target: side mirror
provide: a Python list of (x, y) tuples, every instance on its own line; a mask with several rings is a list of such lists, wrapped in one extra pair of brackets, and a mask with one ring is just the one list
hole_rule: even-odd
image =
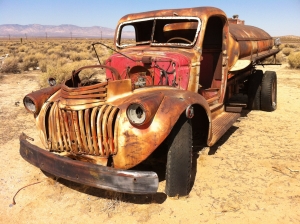
[(48, 78), (48, 82), (50, 86), (55, 86), (56, 84), (56, 80), (53, 78)]

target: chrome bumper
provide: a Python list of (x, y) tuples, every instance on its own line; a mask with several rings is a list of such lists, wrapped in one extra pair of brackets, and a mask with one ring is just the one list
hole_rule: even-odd
[(26, 140), (26, 135), (22, 134), (19, 136), (20, 142), (20, 154), (24, 159), (33, 165), (55, 176), (86, 185), (103, 189), (126, 193), (137, 194), (147, 194), (156, 193), (158, 188), (158, 175), (154, 172), (127, 170), (120, 170), (91, 163), (73, 160), (67, 157), (60, 156), (47, 151), (36, 146), (30, 143)]

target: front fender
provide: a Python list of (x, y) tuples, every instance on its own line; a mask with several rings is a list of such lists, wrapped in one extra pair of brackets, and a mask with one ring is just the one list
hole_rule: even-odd
[[(211, 113), (208, 105), (205, 99), (200, 95), (196, 93), (170, 88), (155, 88), (154, 90), (150, 90), (140, 91), (125, 100), (123, 105), (119, 106), (120, 110), (117, 128), (117, 137), (118, 135), (117, 144), (117, 153), (113, 159), (115, 168), (128, 169), (138, 164), (147, 158), (167, 137), (176, 123), (179, 117), (188, 106), (197, 104), (203, 107), (207, 114), (210, 126), (211, 124)], [(132, 125), (127, 118), (126, 111), (127, 107), (130, 103), (132, 97), (136, 102), (139, 98), (139, 94), (142, 95), (146, 94), (157, 95), (158, 99), (157, 99), (160, 103), (152, 120), (149, 124), (140, 127)]]

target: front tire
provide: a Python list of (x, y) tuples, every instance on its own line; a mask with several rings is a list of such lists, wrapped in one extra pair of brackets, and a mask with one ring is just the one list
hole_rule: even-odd
[(168, 145), (169, 149), (167, 157), (166, 176), (166, 184), (165, 191), (168, 196), (172, 197), (187, 196), (190, 190), (191, 175), (192, 163), (192, 126), (190, 120), (186, 118), (183, 113), (173, 128), (167, 140)]
[(273, 71), (266, 71), (264, 75), (262, 80), (261, 99), (261, 110), (269, 112), (276, 110), (277, 106), (277, 76), (275, 72)]

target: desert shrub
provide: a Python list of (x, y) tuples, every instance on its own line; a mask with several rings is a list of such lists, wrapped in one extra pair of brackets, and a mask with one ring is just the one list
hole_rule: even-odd
[(59, 56), (55, 54), (50, 54), (52, 55), (48, 55), (47, 57), (49, 60), (56, 61), (59, 59)]
[(300, 52), (295, 52), (291, 54), (290, 54), (288, 58), (288, 62), (291, 68), (296, 68), (300, 69)]
[(297, 48), (297, 45), (295, 44), (286, 44), (286, 47), (291, 48)]
[[(283, 53), (281, 52), (279, 52), (276, 56), (276, 63), (281, 63), (285, 61), (286, 60)], [(272, 56), (267, 58), (262, 62), (265, 63), (274, 63), (274, 56)]]
[(39, 67), (42, 72), (47, 72), (47, 67), (62, 66), (67, 63), (68, 63), (68, 59), (66, 58), (55, 58), (55, 60), (51, 60), (51, 58), (47, 58), (49, 59), (44, 59), (40, 61), (39, 62)]
[(34, 55), (28, 55), (24, 57), (22, 65), (22, 69), (23, 71), (27, 71), (31, 68), (39, 67), (38, 66), (38, 58)]
[(21, 63), (22, 63), (26, 54), (25, 52), (19, 52), (17, 58), (18, 58), (18, 62)]
[(59, 84), (63, 82), (67, 79), (71, 77), (72, 73), (72, 71), (84, 66), (89, 65), (91, 65), (92, 64), (88, 61), (82, 60), (84, 61), (75, 62), (71, 63), (61, 64), (61, 62), (55, 63), (57, 64), (48, 65), (47, 68), (47, 72), (42, 74), (40, 77), (40, 85), (43, 87), (49, 86), (47, 81), (49, 77), (54, 78), (56, 79), (56, 83)]
[(283, 54), (287, 56), (290, 55), (290, 54), (293, 50), (290, 48), (283, 48), (282, 51)]
[(6, 47), (2, 46), (0, 46), (0, 55), (4, 54), (9, 51), (8, 50)]
[(286, 47), (284, 46), (286, 45), (283, 44), (279, 45), (279, 50), (283, 50), (282, 49)]
[(79, 53), (75, 52), (71, 52), (69, 53), (69, 57), (72, 61), (76, 61), (87, 60), (92, 59), (92, 55), (87, 52), (83, 52)]
[(7, 58), (2, 62), (1, 71), (3, 73), (16, 73), (20, 71), (18, 62), (18, 58), (13, 57), (9, 57)]
[(48, 61), (46, 60), (41, 60), (39, 63), (39, 67), (42, 72), (46, 72), (47, 70)]
[(65, 51), (62, 46), (58, 45), (58, 46), (53, 47), (55, 48), (50, 48), (47, 50), (47, 54), (52, 55), (50, 54), (54, 54), (58, 56), (59, 57), (64, 57), (66, 56)]
[(20, 52), (27, 52), (28, 51), (28, 47), (24, 45), (23, 45), (19, 47), (18, 50)]

